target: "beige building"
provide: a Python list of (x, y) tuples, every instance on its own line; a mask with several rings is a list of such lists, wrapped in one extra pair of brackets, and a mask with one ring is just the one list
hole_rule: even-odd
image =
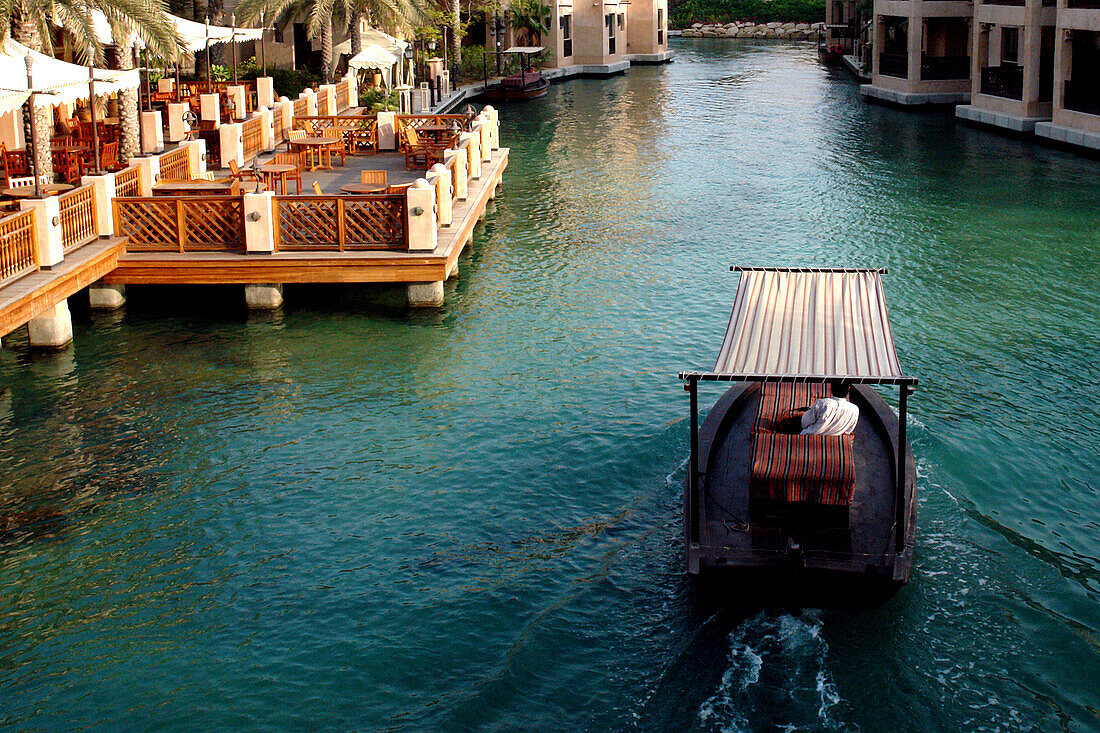
[(667, 0), (634, 0), (630, 2), (607, 0), (601, 3), (583, 2), (579, 0), (558, 0), (552, 7), (550, 31), (543, 39), (543, 44), (550, 50), (553, 69), (581, 66), (586, 73), (614, 73), (627, 69), (631, 62), (654, 63), (666, 61), (671, 58), (667, 43)]
[(1052, 99), (1052, 113), (1050, 122), (1037, 123), (1034, 130), (1037, 135), (1059, 142), (1100, 150), (1100, 0), (1059, 0), (1054, 40)]
[(971, 92), (970, 73), (972, 3), (959, 0), (878, 0), (874, 3), (872, 77), (871, 84), (861, 87), (861, 94), (901, 105), (956, 104), (969, 101)]

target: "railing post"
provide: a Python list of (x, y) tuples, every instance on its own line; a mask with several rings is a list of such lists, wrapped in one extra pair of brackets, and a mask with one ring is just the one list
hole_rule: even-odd
[(275, 251), (274, 192), (243, 194), (243, 210), (245, 243), (246, 253), (265, 253), (269, 254)]
[(358, 107), (359, 95), (357, 74), (353, 71), (349, 71), (345, 77), (348, 81), (347, 90), (348, 88), (348, 103), (349, 107)]
[(434, 214), (434, 189), (424, 178), (418, 178), (407, 190), (407, 208), (406, 229), (408, 233), (408, 247), (410, 251), (430, 251), (435, 249), (437, 245), (437, 231)]
[(143, 197), (148, 197), (152, 195), (152, 188), (159, 180), (159, 157), (154, 156), (135, 159), (139, 169), (139, 195)]
[(203, 121), (213, 122), (215, 127), (219, 126), (221, 122), (220, 113), (220, 95), (216, 93), (207, 93), (205, 94), (200, 94), (200, 119)]
[(244, 161), (242, 124), (238, 123), (223, 124), (219, 129), (220, 143), (220, 159), (222, 168), (228, 168), (231, 160), (235, 160), (238, 165), (242, 165)]
[[(480, 133), (480, 129), (476, 129), (473, 131), (461, 133), (460, 139), (468, 143), (467, 151), (468, 155), (467, 160), (468, 165), (467, 172), (468, 178), (479, 179), (481, 174)], [(476, 128), (479, 123), (474, 123)]]
[(482, 162), (490, 162), (492, 154), (491, 141), (491, 122), (488, 116), (483, 113), (477, 118), (481, 126), (480, 129), (480, 152)]
[(115, 233), (113, 210), (111, 203), (115, 196), (116, 189), (115, 184), (115, 177), (112, 172), (100, 175), (92, 176), (83, 176), (81, 181), (82, 185), (92, 184), (93, 188), (93, 202), (96, 212), (96, 232), (99, 237), (112, 237)]
[(392, 112), (381, 111), (377, 113), (377, 122), (378, 146), (380, 150), (392, 150), (396, 149), (396, 140), (395, 121), (396, 113)]
[(430, 173), (441, 179), (441, 187), (445, 195), (437, 196), (436, 205), (438, 208), (438, 215), (439, 221), (442, 226), (449, 226), (452, 222), (452, 200), (450, 192), (453, 185), (451, 173), (444, 165), (437, 163), (430, 168)]
[(275, 103), (275, 97), (272, 77), (259, 77), (256, 79), (257, 99), (258, 106), (271, 108)]
[(263, 132), (262, 147), (264, 151), (269, 152), (275, 150), (276, 143), (274, 133), (274, 116), (271, 110), (266, 107), (260, 107), (259, 114), (262, 120), (262, 128)]
[(468, 193), (468, 185), (467, 181), (468, 173), (467, 162), (468, 158), (467, 153), (468, 147), (461, 147), (457, 149), (450, 149), (444, 152), (445, 160), (449, 160), (452, 156), (456, 159), (455, 168), (455, 173), (453, 183), (456, 197), (461, 200), (466, 200)]
[(496, 150), (500, 148), (499, 124), (499, 113), (492, 105), (486, 105), (482, 110), (482, 114), (488, 115), (490, 122), (490, 145), (492, 150)]
[(38, 251), (39, 266), (44, 269), (50, 269), (63, 261), (64, 250), (60, 220), (60, 210), (57, 196), (50, 196), (43, 199), (32, 199), (19, 202), (22, 210), (34, 209), (35, 234)]
[(150, 154), (162, 152), (164, 148), (163, 127), (161, 114), (159, 110), (140, 112), (142, 120), (142, 132), (141, 149), (143, 154)]
[(172, 102), (167, 104), (168, 124), (168, 142), (178, 142), (184, 139), (190, 131), (190, 128), (183, 118), (185, 113), (190, 109), (190, 105), (185, 102)]
[(306, 88), (301, 92), (300, 97), (305, 97), (307, 100), (307, 116), (317, 116), (318, 103), (317, 100), (317, 95), (313, 90)]
[(245, 87), (240, 85), (231, 85), (226, 88), (226, 97), (233, 102), (233, 121), (246, 119), (248, 116)]
[(188, 159), (188, 174), (191, 179), (197, 178), (200, 174), (206, 170), (205, 159), (205, 141), (200, 140), (182, 142), (180, 147), (187, 149)]

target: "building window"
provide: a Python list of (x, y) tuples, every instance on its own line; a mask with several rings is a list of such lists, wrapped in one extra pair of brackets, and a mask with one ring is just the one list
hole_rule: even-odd
[(605, 26), (607, 31), (608, 43), (607, 47), (609, 55), (614, 55), (616, 51), (615, 20), (615, 14), (605, 14)]
[(664, 8), (658, 8), (657, 13), (657, 43), (659, 46), (664, 44)]
[(562, 46), (562, 53), (563, 57), (572, 57), (571, 14), (567, 14), (560, 17), (559, 22), (563, 45)]
[(1019, 64), (1019, 28), (1013, 27), (1004, 27), (1002, 30), (1002, 40), (1001, 63)]
[(625, 15), (620, 13), (617, 17), (617, 26), (619, 30), (625, 30)]

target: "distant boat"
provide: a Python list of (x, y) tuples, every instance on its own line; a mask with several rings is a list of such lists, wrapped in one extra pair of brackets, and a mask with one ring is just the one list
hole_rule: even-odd
[[(902, 372), (895, 352), (880, 279), (885, 270), (806, 268), (733, 268), (742, 273), (729, 324), (713, 372), (681, 372), (691, 399), (691, 452), (685, 489), (684, 532), (687, 571), (710, 588), (748, 605), (777, 603), (817, 607), (877, 605), (908, 581), (912, 567), (917, 503), (914, 460), (906, 438), (907, 397), (918, 381)], [(846, 435), (799, 435), (798, 411), (824, 396), (831, 382), (850, 384), (849, 400), (860, 409), (854, 432)], [(700, 431), (696, 424), (698, 383), (710, 381), (734, 383), (711, 409)], [(896, 385), (899, 390), (899, 417), (869, 385)]]
[(489, 100), (523, 100), (539, 98), (546, 95), (550, 84), (549, 79), (540, 72), (531, 70), (530, 57), (542, 53), (544, 47), (512, 47), (502, 53), (507, 54), (519, 54), (521, 61), (521, 69), (520, 73), (507, 77), (498, 82), (491, 84), (485, 83), (482, 92)]
[(836, 64), (841, 62), (844, 51), (843, 47), (837, 44), (830, 45), (822, 44), (817, 47), (822, 61), (829, 64)]

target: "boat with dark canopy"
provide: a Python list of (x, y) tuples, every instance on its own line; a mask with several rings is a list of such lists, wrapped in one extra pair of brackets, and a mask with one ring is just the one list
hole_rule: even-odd
[(512, 47), (501, 53), (508, 55), (518, 55), (520, 62), (520, 73), (506, 77), (493, 84), (489, 84), (486, 77), (482, 92), (485, 97), (494, 101), (515, 101), (539, 98), (547, 94), (550, 82), (548, 78), (538, 71), (532, 69), (532, 59), (545, 49), (541, 47)]
[[(884, 601), (909, 579), (912, 566), (916, 513), (915, 467), (905, 428), (908, 399), (918, 380), (903, 373), (896, 354), (882, 288), (883, 269), (733, 267), (741, 275), (727, 330), (713, 371), (680, 373), (690, 397), (691, 451), (686, 481), (684, 516), (687, 571), (714, 589), (747, 604), (785, 603), (802, 606), (867, 606)], [(849, 398), (860, 410), (853, 433), (843, 435), (800, 435), (789, 429), (790, 421), (828, 392), (833, 381), (850, 385)], [(710, 381), (733, 383), (712, 408), (702, 426), (698, 427), (698, 385)], [(897, 415), (873, 388), (876, 384), (898, 388)]]

